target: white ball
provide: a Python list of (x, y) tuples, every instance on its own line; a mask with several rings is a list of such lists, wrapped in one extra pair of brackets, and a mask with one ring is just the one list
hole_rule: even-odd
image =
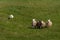
[(13, 18), (15, 17), (11, 14), (10, 16), (9, 14), (9, 18)]

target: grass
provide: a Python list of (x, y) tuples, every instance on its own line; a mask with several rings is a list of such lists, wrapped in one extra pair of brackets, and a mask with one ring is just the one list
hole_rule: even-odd
[[(60, 0), (0, 0), (0, 40), (60, 40)], [(31, 26), (32, 28), (31, 23), (33, 18), (37, 18), (35, 19), (40, 20), (48, 21), (46, 20), (50, 18), (52, 20), (53, 24), (54, 25), (50, 28), (38, 29), (32, 29)], [(11, 20), (6, 19), (9, 17), (7, 16), (11, 14), (15, 15), (14, 16), (14, 19), (9, 19)]]

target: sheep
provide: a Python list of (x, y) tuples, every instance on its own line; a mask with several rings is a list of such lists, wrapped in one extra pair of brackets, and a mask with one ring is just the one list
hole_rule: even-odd
[(9, 15), (8, 19), (13, 19), (15, 17), (12, 15), (13, 14)]
[(49, 18), (48, 21), (46, 24), (47, 27), (51, 27), (52, 26), (52, 22)]
[(36, 26), (37, 22), (34, 18), (32, 21), (32, 28), (35, 28)]
[(42, 21), (37, 21), (37, 26), (36, 24), (37, 28), (41, 28), (42, 23), (40, 22)]
[(40, 22), (42, 23), (41, 26), (43, 29), (46, 25), (47, 24), (43, 21)]

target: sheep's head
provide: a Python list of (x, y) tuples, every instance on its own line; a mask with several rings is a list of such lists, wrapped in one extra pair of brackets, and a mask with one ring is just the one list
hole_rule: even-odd
[(41, 23), (44, 23), (44, 21), (41, 21)]
[(35, 19), (32, 20), (35, 21)]
[(49, 22), (52, 20), (48, 19), (48, 23)]
[(9, 14), (9, 18), (13, 18), (15, 17), (11, 14), (10, 16)]

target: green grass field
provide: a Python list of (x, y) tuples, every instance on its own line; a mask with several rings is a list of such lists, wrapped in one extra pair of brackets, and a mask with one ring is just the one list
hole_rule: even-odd
[[(60, 40), (60, 0), (0, 0), (0, 40)], [(32, 19), (35, 18), (38, 20), (44, 20), (46, 22), (50, 17), (51, 21), (52, 19), (53, 25), (51, 28), (37, 29), (33, 29), (31, 28), (32, 26), (31, 27)], [(8, 16), (11, 14), (15, 15), (14, 16), (14, 19), (12, 19), (8, 20)]]

